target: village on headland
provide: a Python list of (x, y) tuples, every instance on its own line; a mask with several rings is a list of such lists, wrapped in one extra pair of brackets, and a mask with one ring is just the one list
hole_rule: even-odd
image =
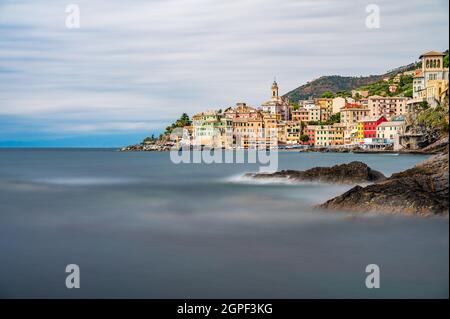
[(331, 92), (324, 92), (321, 96), (292, 102), (288, 97), (279, 95), (279, 87), (275, 79), (271, 87), (271, 98), (256, 108), (243, 103), (238, 103), (233, 107), (196, 113), (191, 120), (188, 115), (184, 114), (162, 134), (158, 138), (148, 137), (140, 144), (124, 147), (121, 151), (164, 151), (176, 148), (188, 147), (234, 149), (290, 149), (306, 151), (365, 152), (416, 152), (440, 142), (448, 132), (448, 107), (449, 85), (448, 53), (432, 51), (420, 55), (418, 64), (384, 78), (377, 83), (349, 91)]

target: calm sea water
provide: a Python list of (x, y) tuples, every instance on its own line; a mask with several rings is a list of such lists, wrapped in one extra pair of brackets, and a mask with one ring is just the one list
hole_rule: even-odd
[[(103, 297), (144, 298), (311, 298), (449, 297), (449, 227), (447, 218), (422, 218), (378, 215), (355, 215), (314, 211), (311, 207), (345, 191), (351, 187), (320, 184), (254, 184), (243, 181), (239, 178), (244, 172), (255, 171), (257, 167), (249, 164), (173, 165), (167, 153), (122, 153), (112, 150), (23, 150), (1, 149), (0, 157), (0, 297), (77, 298)], [(279, 169), (302, 169), (360, 160), (388, 175), (412, 166), (426, 158), (422, 156), (407, 155), (329, 154), (286, 152), (279, 154)], [(79, 264), (81, 271), (81, 288), (69, 290), (65, 287), (65, 266), (72, 263)], [(381, 288), (368, 290), (365, 286), (365, 266), (376, 263), (381, 268)]]

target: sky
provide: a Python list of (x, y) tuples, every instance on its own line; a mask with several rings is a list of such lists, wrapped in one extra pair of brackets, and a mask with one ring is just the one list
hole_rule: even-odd
[[(115, 147), (138, 143), (143, 137), (159, 133), (183, 112), (192, 115), (199, 111), (224, 108), (242, 101), (256, 107), (270, 98), (270, 88), (275, 76), (282, 94), (323, 75), (359, 75), (381, 74), (390, 69), (416, 61), (421, 53), (433, 50), (442, 51), (449, 47), (449, 0), (338, 0), (94, 0), (0, 0), (0, 147)], [(373, 3), (380, 8), (380, 28), (368, 28), (365, 22), (368, 15), (366, 6)], [(80, 11), (80, 28), (67, 28), (66, 20), (71, 13), (65, 13), (68, 4), (76, 4)]]

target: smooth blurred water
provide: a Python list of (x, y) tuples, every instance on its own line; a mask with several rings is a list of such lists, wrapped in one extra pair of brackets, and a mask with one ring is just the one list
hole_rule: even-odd
[[(252, 184), (239, 179), (243, 173), (257, 170), (256, 165), (244, 164), (172, 164), (167, 153), (123, 153), (112, 150), (90, 150), (0, 149), (0, 297), (77, 298), (103, 297), (142, 298), (334, 298), (429, 297), (448, 298), (449, 244), (448, 219), (320, 212), (310, 208), (353, 187), (312, 183), (294, 184)], [(304, 169), (359, 160), (388, 175), (409, 168), (427, 157), (414, 155), (331, 154), (283, 152), (279, 154), (279, 169)], [(81, 288), (69, 290), (65, 287), (65, 265), (76, 263), (81, 267)], [(365, 266), (374, 263), (381, 267), (381, 288), (368, 290), (365, 286)]]

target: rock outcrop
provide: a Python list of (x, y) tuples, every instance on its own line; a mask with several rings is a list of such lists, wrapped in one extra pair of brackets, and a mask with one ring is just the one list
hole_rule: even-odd
[(402, 172), (394, 174), (385, 180), (373, 184), (365, 187), (356, 186), (345, 193), (326, 202), (318, 206), (320, 208), (344, 211), (369, 212), (401, 213), (412, 215), (437, 215), (448, 214), (449, 208), (449, 201), (448, 197), (449, 193), (449, 157), (447, 148), (445, 153), (434, 156), (426, 161), (419, 164), (412, 168)]
[(346, 164), (336, 165), (332, 167), (317, 167), (304, 171), (288, 170), (272, 173), (248, 173), (244, 176), (256, 179), (285, 179), (293, 181), (314, 181), (330, 183), (337, 183), (348, 184), (373, 182), (385, 179), (385, 176), (380, 172), (373, 170), (364, 163), (356, 161)]

